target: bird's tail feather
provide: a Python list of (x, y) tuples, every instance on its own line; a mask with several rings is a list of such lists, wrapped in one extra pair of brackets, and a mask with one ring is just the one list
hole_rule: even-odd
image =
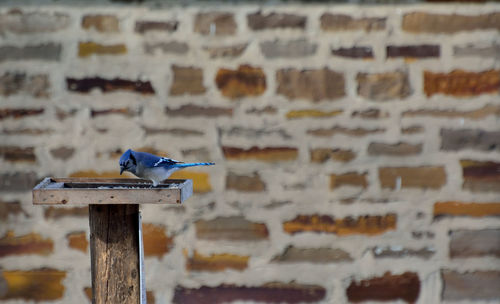
[(215, 163), (209, 162), (200, 162), (198, 163), (179, 163), (175, 164), (176, 167), (180, 167), (181, 168), (185, 167), (200, 166), (215, 165)]

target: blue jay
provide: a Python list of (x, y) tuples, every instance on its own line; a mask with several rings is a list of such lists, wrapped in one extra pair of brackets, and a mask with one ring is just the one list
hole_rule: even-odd
[(123, 153), (119, 160), (120, 168), (120, 176), (125, 170), (130, 172), (138, 177), (151, 180), (153, 183), (153, 187), (155, 187), (162, 181), (168, 178), (173, 172), (186, 167), (208, 165), (214, 165), (214, 163), (185, 163), (172, 159), (158, 156), (144, 152), (137, 152), (130, 149)]

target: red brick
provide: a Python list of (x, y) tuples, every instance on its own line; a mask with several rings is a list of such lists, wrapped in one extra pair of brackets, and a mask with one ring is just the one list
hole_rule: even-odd
[(142, 94), (147, 95), (155, 93), (154, 89), (149, 81), (133, 80), (121, 79), (123, 78), (106, 79), (99, 77), (93, 77), (89, 78), (83, 78), (79, 79), (73, 78), (66, 78), (67, 90), (80, 93), (89, 93), (95, 89), (100, 89), (103, 93), (107, 93), (117, 91), (128, 91)]
[(27, 108), (23, 109), (0, 109), (0, 120), (2, 120), (8, 118), (20, 119), (29, 116), (33, 116), (40, 115), (44, 113), (44, 109), (40, 108)]
[(0, 294), (0, 300), (23, 300), (31, 302), (62, 300), (65, 290), (62, 280), (66, 277), (66, 272), (54, 269), (46, 268), (30, 270), (4, 270), (0, 272), (0, 281), (6, 282), (7, 288), (6, 292)]
[[(237, 25), (235, 21), (232, 13), (222, 12), (208, 12), (204, 13), (198, 13), (195, 17), (194, 27), (194, 31), (203, 35), (213, 35), (222, 36), (233, 35), (236, 33)], [(211, 29), (213, 28), (214, 32), (212, 34)]]
[(331, 50), (331, 54), (335, 56), (344, 57), (355, 59), (372, 59), (374, 58), (373, 51), (371, 47), (357, 46), (353, 46), (355, 47), (345, 48), (341, 47), (341, 48)]
[(364, 280), (359, 282), (353, 281), (346, 290), (346, 294), (349, 301), (353, 302), (370, 301), (391, 301), (402, 300), (410, 303), (414, 303), (418, 300), (421, 286), (420, 280), (417, 274), (413, 272), (406, 272), (399, 275), (388, 272), (382, 276)]
[(386, 17), (368, 17), (356, 18), (346, 15), (341, 14), (337, 14), (325, 13), (320, 17), (320, 21), (321, 27), (324, 31), (348, 31), (363, 30), (367, 32), (384, 30), (386, 27)]
[(424, 71), (424, 91), (427, 96), (430, 97), (436, 94), (441, 94), (459, 97), (464, 97), (477, 96), (483, 94), (494, 94), (498, 95), (500, 88), (500, 70), (491, 70), (480, 72), (470, 72), (462, 70), (454, 70), (449, 73), (436, 73), (428, 71)]
[(229, 147), (223, 146), (222, 148), (225, 158), (229, 160), (256, 160), (269, 162), (288, 161), (297, 159), (298, 155), (298, 149), (290, 147), (270, 147), (260, 148), (255, 146), (248, 149), (239, 148), (235, 147)]
[(468, 159), (460, 161), (464, 181), (463, 188), (474, 192), (491, 191), (500, 191), (500, 163), (488, 161), (481, 161), (467, 160)]
[(269, 233), (266, 225), (262, 223), (252, 222), (240, 216), (235, 216), (231, 217), (219, 217), (212, 220), (199, 220), (195, 222), (196, 235), (199, 239), (210, 240), (251, 241), (267, 240), (269, 236)]
[(6, 146), (0, 146), (0, 157), (7, 161), (14, 162), (27, 162), (32, 163), (36, 162), (36, 156), (34, 152), (34, 147), (28, 147)]
[(341, 236), (345, 236), (355, 234), (361, 234), (374, 235), (381, 234), (387, 231), (396, 229), (397, 216), (391, 213), (382, 216), (380, 215), (374, 215), (358, 216), (356, 220), (352, 217), (348, 217), (341, 219), (335, 219), (328, 215), (320, 215), (316, 214), (310, 215), (299, 215), (294, 219), (283, 222), (283, 228), (286, 233), (294, 235), (293, 234), (304, 232), (331, 233)]
[(267, 303), (315, 303), (324, 299), (326, 295), (326, 289), (317, 285), (305, 285), (293, 283), (280, 283), (274, 282), (255, 287), (249, 286), (221, 285), (213, 287), (203, 286), (196, 288), (188, 288), (180, 286), (175, 287), (173, 303), (192, 304), (219, 304), (237, 301)]
[(178, 27), (179, 22), (174, 20), (170, 21), (152, 21), (140, 20), (135, 23), (135, 25), (134, 29), (136, 33), (144, 34), (148, 32), (154, 31), (171, 33), (176, 31)]
[(267, 86), (266, 81), (266, 77), (263, 71), (260, 67), (253, 67), (249, 65), (240, 65), (237, 70), (223, 69), (218, 70), (215, 80), (216, 84), (222, 95), (231, 99), (237, 99), (245, 97), (260, 96), (265, 92)]
[(389, 58), (401, 57), (412, 58), (435, 58), (440, 57), (440, 45), (404, 45), (402, 46), (390, 45), (386, 47), (386, 56)]

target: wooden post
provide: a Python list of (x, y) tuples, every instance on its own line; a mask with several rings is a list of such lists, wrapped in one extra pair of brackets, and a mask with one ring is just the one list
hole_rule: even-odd
[(90, 250), (92, 263), (91, 267), (92, 287), (92, 303), (97, 304), (111, 303), (130, 304), (140, 304), (140, 270), (138, 225), (139, 205), (89, 205), (90, 238)]
[(146, 304), (144, 279), (143, 248), (141, 231), (140, 204), (153, 204), (157, 205), (180, 204), (192, 195), (192, 180), (168, 180), (153, 188), (150, 181), (135, 179), (59, 178), (46, 178), (33, 189), (33, 205), (89, 205), (90, 244), (91, 250), (92, 303), (97, 304), (109, 303), (128, 304)]

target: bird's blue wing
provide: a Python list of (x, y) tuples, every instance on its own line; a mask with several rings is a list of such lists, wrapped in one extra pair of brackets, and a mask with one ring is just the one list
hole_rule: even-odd
[(146, 168), (161, 167), (170, 166), (178, 163), (182, 163), (182, 162), (172, 159), (164, 157), (157, 156), (149, 153), (143, 152), (135, 152), (136, 157), (137, 157), (139, 162), (143, 164)]
[(160, 157), (153, 165), (153, 167), (159, 167), (175, 165), (176, 164), (181, 163), (183, 162), (179, 161), (169, 158), (163, 157)]

